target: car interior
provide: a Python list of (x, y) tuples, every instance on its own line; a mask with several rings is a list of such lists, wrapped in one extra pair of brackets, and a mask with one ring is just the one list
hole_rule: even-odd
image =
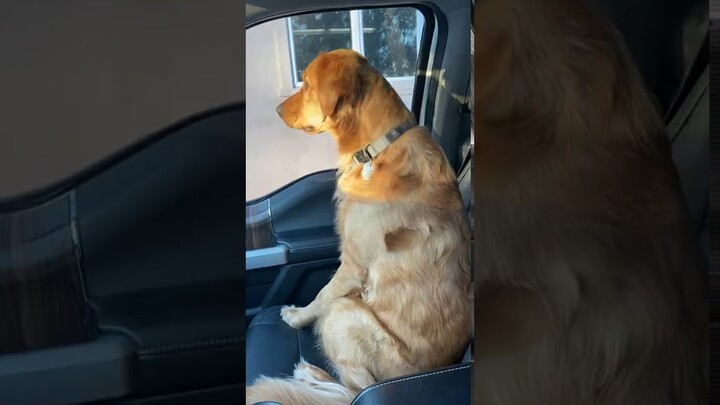
[[(338, 264), (338, 241), (333, 229), (333, 210), (331, 199), (334, 192), (334, 172), (328, 171), (307, 176), (262, 199), (249, 202), (247, 207), (246, 272), (246, 382), (249, 386), (260, 375), (275, 377), (289, 376), (301, 357), (311, 363), (331, 370), (319, 351), (311, 329), (296, 330), (283, 323), (279, 312), (282, 305), (306, 306), (331, 277)], [(684, 3), (643, 0), (624, 2), (613, 0), (591, 0), (591, 4), (614, 24), (623, 35), (645, 81), (666, 119), (675, 162), (681, 177), (698, 240), (708, 258), (708, 215), (709, 125), (707, 121), (709, 101), (708, 78), (708, 8), (699, 1)], [(460, 188), (472, 223), (471, 130), (469, 71), (458, 66), (469, 66), (468, 56), (471, 5), (466, 2), (425, 2), (421, 5), (403, 2), (367, 1), (303, 1), (299, 2), (266, 1), (253, 3), (246, 23), (248, 28), (271, 19), (303, 12), (412, 4), (423, 10), (427, 21), (434, 21), (433, 43), (427, 43), (425, 34), (421, 45), (429, 49), (427, 67), (418, 66), (417, 85), (425, 91), (414, 96), (413, 110), (421, 124), (429, 127), (457, 171)], [(469, 404), (471, 399), (471, 347), (459, 364), (440, 369), (380, 382), (365, 389), (354, 399), (353, 404), (421, 403), (426, 404)], [(444, 86), (437, 86), (435, 76), (423, 77), (420, 71), (440, 71)], [(448, 91), (464, 95), (465, 103), (458, 103), (457, 98), (449, 97)]]
[[(280, 305), (308, 305), (338, 267), (338, 239), (334, 232), (334, 171), (325, 171), (302, 177), (265, 197), (247, 202), (242, 190), (244, 142), (245, 102), (209, 109), (165, 128), (75, 175), (30, 193), (0, 200), (0, 404), (236, 404), (242, 401), (244, 388), (260, 375), (286, 376), (302, 355), (309, 363), (326, 366), (310, 330), (291, 330), (279, 317)], [(587, 0), (610, 19), (624, 36), (642, 74), (666, 120), (672, 150), (699, 243), (707, 259), (716, 246), (709, 243), (709, 54), (709, 37), (719, 31), (708, 17), (707, 2), (660, 0)], [(467, 0), (248, 0), (246, 29), (270, 20), (296, 14), (334, 10), (400, 6), (414, 6), (425, 15), (412, 108), (420, 124), (429, 127), (455, 169), (471, 222), (472, 197), (471, 64), (471, 3)], [(470, 404), (472, 353), (471, 348), (456, 365), (381, 382), (362, 391), (352, 404)], [(710, 325), (712, 332), (720, 330), (718, 303), (711, 300)], [(720, 283), (717, 273), (709, 272), (711, 297)], [(244, 242), (245, 259), (237, 253)], [(245, 219), (238, 208), (245, 203)]]
[[(68, 180), (32, 194), (0, 202), (0, 304), (4, 329), (0, 362), (0, 403), (14, 404), (155, 403), (232, 403), (243, 395), (244, 351), (242, 316), (242, 258), (236, 253), (243, 240), (237, 230), (243, 227), (243, 217), (236, 212), (244, 197), (242, 190), (231, 185), (245, 172), (239, 155), (244, 152), (237, 128), (244, 127), (244, 104), (238, 103), (204, 112), (157, 133)], [(7, 318), (23, 308), (41, 324), (25, 342), (9, 340), (17, 319)]]
[[(335, 171), (331, 170), (308, 175), (265, 197), (248, 203), (248, 220), (246, 254), (246, 381), (249, 386), (259, 376), (279, 377), (291, 375), (295, 365), (301, 357), (313, 364), (329, 369), (318, 348), (310, 327), (295, 331), (280, 319), (280, 306), (289, 304), (303, 306), (311, 302), (333, 274), (339, 263), (339, 241), (334, 229), (334, 213)], [(261, 6), (263, 11), (247, 16), (247, 30), (266, 21), (295, 14), (330, 10), (401, 6), (407, 4), (418, 9), (424, 16), (425, 25), (420, 42), (417, 72), (430, 71), (430, 75), (417, 74), (412, 109), (419, 123), (431, 129), (433, 137), (443, 147), (450, 162), (456, 171), (464, 199), (469, 213), (471, 194), (470, 178), (471, 122), (469, 105), (471, 86), (470, 45), (471, 5), (465, 0), (427, 2), (423, 4), (398, 2), (385, 4), (375, 1), (337, 1), (333, 2), (283, 1), (249, 2), (254, 6)], [(469, 402), (470, 350), (468, 346), (465, 358), (457, 365), (444, 370), (436, 370), (434, 376), (453, 375), (446, 381), (437, 380), (433, 394), (453, 403)], [(393, 385), (386, 385), (381, 388), (370, 388), (358, 396), (354, 403), (407, 403), (392, 399)], [(415, 383), (413, 395), (424, 396)], [(426, 374), (424, 385), (434, 377)]]

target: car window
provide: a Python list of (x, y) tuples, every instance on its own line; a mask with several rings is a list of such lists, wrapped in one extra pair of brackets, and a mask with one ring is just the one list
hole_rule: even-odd
[(275, 107), (300, 88), (303, 69), (321, 52), (342, 48), (354, 49), (364, 55), (388, 80), (410, 109), (412, 101), (420, 42), (425, 22), (422, 12), (410, 7), (335, 11), (306, 14), (269, 21), (248, 29), (246, 36), (246, 96), (247, 112), (246, 135), (246, 197), (248, 201), (260, 198), (303, 176), (316, 172), (336, 168), (337, 152), (332, 138), (326, 134), (310, 136), (289, 128), (276, 116)]

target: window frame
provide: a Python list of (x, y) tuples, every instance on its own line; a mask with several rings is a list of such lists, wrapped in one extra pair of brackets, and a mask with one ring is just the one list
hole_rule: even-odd
[[(400, 5), (393, 7), (383, 7), (363, 8), (347, 10), (350, 14), (350, 29), (352, 49), (361, 54), (365, 55), (364, 33), (364, 29), (362, 17), (362, 12), (366, 10), (377, 10), (397, 8), (407, 8), (414, 9), (416, 16), (416, 43), (418, 58), (421, 54), (420, 50), (422, 42), (422, 37), (426, 23), (426, 17), (421, 10), (416, 7), (404, 5)], [(297, 80), (297, 63), (295, 53), (295, 48), (294, 35), (291, 22), (292, 16), (285, 18), (286, 33), (289, 49), (291, 68), (291, 78), (283, 78), (283, 96), (291, 94), (299, 89), (302, 85), (302, 81)], [(400, 90), (412, 90), (415, 76), (410, 75), (404, 76), (385, 77), (392, 85)], [(418, 25), (419, 18), (422, 18), (422, 23)]]
[[(350, 30), (352, 49), (364, 55), (364, 41), (362, 33), (362, 10), (379, 10), (391, 8), (413, 8), (417, 17), (422, 17), (422, 24), (418, 24), (415, 28), (417, 35), (417, 63), (415, 67), (415, 76), (386, 77), (387, 81), (401, 94), (411, 94), (415, 106), (415, 93), (418, 88), (419, 72), (424, 70), (421, 66), (426, 66), (428, 61), (419, 60), (424, 53), (423, 48), (428, 31), (431, 35), (428, 40), (432, 40), (436, 25), (435, 20), (435, 13), (416, 4), (391, 4), (383, 7), (361, 7), (338, 9), (325, 9), (293, 14), (277, 18), (284, 18), (289, 51), (290, 65), (290, 74), (282, 76), (279, 93), (279, 97), (290, 97), (302, 87), (302, 81), (296, 81), (297, 73), (297, 64), (295, 58), (295, 42), (293, 36), (290, 18), (299, 15), (322, 13), (337, 11), (350, 11)], [(413, 110), (416, 116), (420, 113)]]

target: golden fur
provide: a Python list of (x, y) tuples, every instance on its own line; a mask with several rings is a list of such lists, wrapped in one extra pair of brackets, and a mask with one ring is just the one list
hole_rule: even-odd
[(642, 405), (708, 405), (708, 331), (706, 278), (672, 158), (663, 125), (617, 32), (577, 0), (483, 0), (475, 3), (475, 109), (476, 149), (474, 167), (476, 238), (475, 338), (473, 396), (478, 403), (490, 405)]
[(337, 231), (341, 240), (341, 265), (329, 283), (306, 308), (284, 307), (281, 316), (291, 327), (300, 328), (313, 323), (322, 348), (334, 366), (340, 379), (339, 384), (320, 368), (300, 363), (292, 380), (262, 379), (247, 389), (246, 401), (274, 400), (289, 405), (349, 404), (358, 392), (377, 381), (459, 362), (469, 341), (470, 331), (470, 299), (469, 230), (455, 175), (442, 151), (423, 127), (414, 127), (399, 138), (373, 162), (373, 170), (369, 180), (361, 177), (362, 165), (353, 165), (353, 153), (413, 117), (387, 81), (359, 54), (350, 50), (337, 50), (319, 55), (304, 71), (302, 89), (279, 106), (278, 112), (287, 125), (310, 133), (329, 132), (338, 143), (339, 167), (337, 183)]

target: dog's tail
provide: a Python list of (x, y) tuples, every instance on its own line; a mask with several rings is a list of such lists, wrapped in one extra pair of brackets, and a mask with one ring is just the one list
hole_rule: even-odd
[(305, 370), (302, 366), (306, 363), (302, 360), (295, 369), (293, 378), (282, 379), (262, 377), (246, 390), (246, 405), (251, 405), (258, 402), (269, 401), (277, 402), (283, 405), (350, 405), (355, 395), (346, 388), (337, 382), (320, 380)]

